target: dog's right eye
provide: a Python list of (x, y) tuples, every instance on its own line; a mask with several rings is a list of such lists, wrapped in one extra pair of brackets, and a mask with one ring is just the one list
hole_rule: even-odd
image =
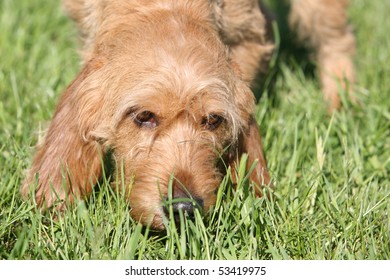
[(202, 125), (207, 129), (211, 131), (214, 130), (219, 127), (219, 125), (223, 122), (224, 118), (223, 117), (216, 114), (209, 114), (208, 116), (203, 118), (202, 121)]
[(136, 124), (141, 127), (150, 128), (155, 128), (158, 124), (155, 114), (149, 111), (145, 111), (138, 113), (134, 114), (133, 119), (135, 123)]

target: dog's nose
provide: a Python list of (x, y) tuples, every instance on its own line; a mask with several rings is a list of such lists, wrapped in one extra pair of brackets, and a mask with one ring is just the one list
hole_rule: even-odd
[[(192, 199), (187, 197), (188, 198), (174, 198), (174, 199), (171, 204), (168, 201), (164, 207), (164, 212), (167, 217), (169, 217), (169, 214), (170, 206), (172, 207), (172, 211), (174, 220), (178, 225), (180, 222), (180, 212), (182, 212), (183, 216), (193, 220), (195, 219), (195, 211), (197, 208), (200, 212), (203, 208), (203, 200), (198, 198), (194, 199), (193, 197)], [(177, 201), (174, 200), (179, 200)]]

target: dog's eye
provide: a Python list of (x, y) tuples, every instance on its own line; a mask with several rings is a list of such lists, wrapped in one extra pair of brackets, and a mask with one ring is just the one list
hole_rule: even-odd
[(219, 125), (223, 122), (224, 118), (216, 114), (209, 114), (208, 116), (203, 118), (202, 121), (202, 126), (203, 124), (205, 128), (209, 130), (213, 130), (219, 127)]
[(156, 127), (158, 124), (155, 114), (149, 111), (145, 111), (135, 114), (134, 118), (134, 122), (139, 126), (141, 127), (152, 128)]

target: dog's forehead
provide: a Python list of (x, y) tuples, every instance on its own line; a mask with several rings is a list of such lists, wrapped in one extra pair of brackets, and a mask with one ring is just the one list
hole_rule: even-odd
[(146, 111), (150, 111), (157, 114), (170, 115), (176, 114), (184, 109), (198, 115), (205, 115), (213, 113), (224, 115), (236, 115), (238, 111), (235, 100), (234, 85), (235, 77), (226, 53), (218, 47), (213, 52), (194, 40), (189, 40), (185, 47), (176, 49), (164, 45), (154, 46), (141, 54), (136, 54), (129, 52), (112, 62), (110, 67), (109, 75), (116, 74), (112, 79), (117, 81), (118, 86), (110, 86), (117, 91), (111, 95), (115, 97), (115, 113), (119, 119), (131, 108), (135, 108)]
[(129, 108), (137, 108), (163, 114), (171, 114), (185, 109), (195, 111), (201, 114), (213, 113), (223, 113), (229, 111), (234, 111), (233, 91), (231, 81), (217, 71), (214, 73), (198, 71), (192, 67), (186, 65), (183, 67), (172, 67), (151, 68), (136, 74), (136, 81), (134, 81), (130, 75), (128, 79), (124, 78), (122, 81), (120, 98), (117, 100), (118, 104), (118, 112), (124, 112)]

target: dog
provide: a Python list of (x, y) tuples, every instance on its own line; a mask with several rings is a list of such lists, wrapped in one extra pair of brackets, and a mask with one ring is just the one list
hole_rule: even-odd
[[(104, 155), (110, 150), (118, 168), (117, 185), (124, 186), (123, 194), (129, 202), (133, 219), (157, 229), (164, 229), (164, 218), (169, 212), (166, 202), (173, 198), (171, 206), (176, 220), (181, 211), (192, 217), (196, 208), (206, 212), (215, 204), (217, 190), (228, 167), (235, 173), (243, 154), (247, 154), (246, 169), (251, 170), (250, 181), (258, 196), (262, 195), (264, 187), (273, 187), (263, 152), (258, 125), (254, 117), (255, 99), (250, 87), (256, 76), (265, 72), (275, 47), (270, 26), (272, 19), (262, 3), (255, 0), (127, 0), (64, 0), (64, 7), (79, 28), (82, 40), (82, 69), (61, 97), (43, 142), (39, 145), (26, 179), (22, 186), (22, 193), (25, 198), (33, 191), (38, 205), (44, 209), (52, 208), (63, 209), (77, 199), (87, 198), (102, 175)], [(325, 98), (331, 111), (340, 106), (338, 89), (354, 82), (353, 60), (354, 38), (348, 24), (346, 14), (347, 0), (296, 0), (291, 2), (290, 22), (301, 40), (314, 51), (317, 60)]]

